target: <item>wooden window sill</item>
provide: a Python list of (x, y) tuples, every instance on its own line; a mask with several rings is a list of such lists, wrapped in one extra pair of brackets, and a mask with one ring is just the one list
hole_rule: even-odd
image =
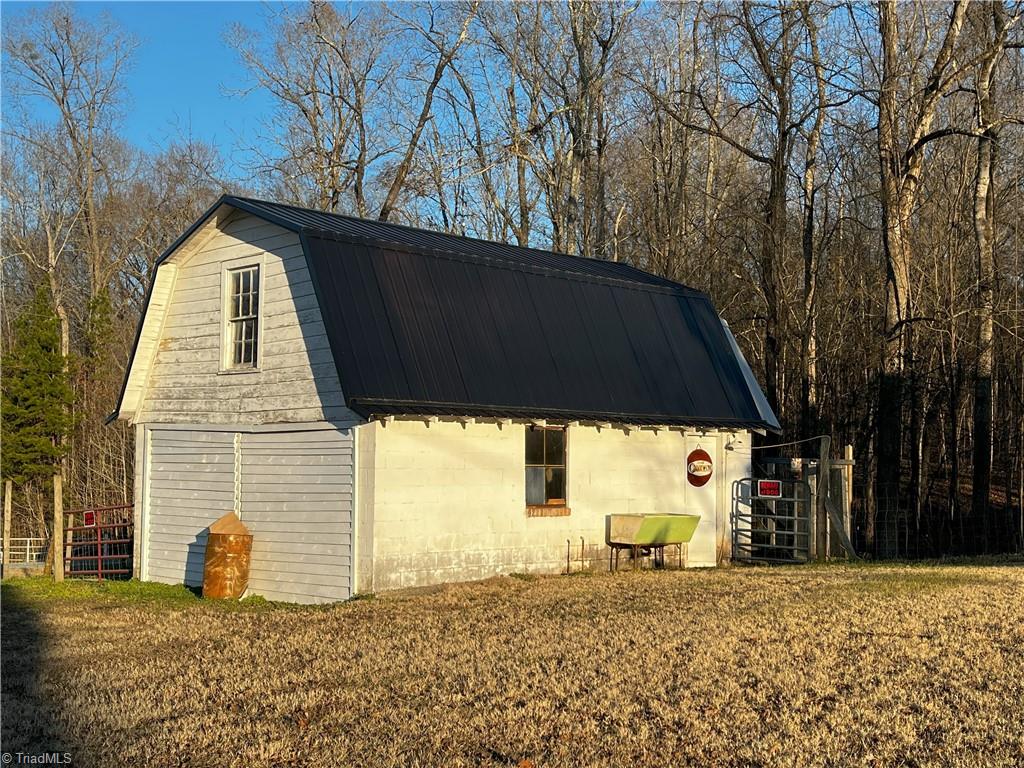
[(571, 511), (570, 508), (564, 505), (534, 505), (532, 506), (527, 506), (526, 511), (527, 517), (556, 517), (569, 516)]

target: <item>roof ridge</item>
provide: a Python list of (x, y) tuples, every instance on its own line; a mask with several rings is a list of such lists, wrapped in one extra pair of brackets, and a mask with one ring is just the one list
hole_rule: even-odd
[(628, 290), (711, 299), (705, 292), (677, 283), (660, 284), (637, 281), (612, 275), (602, 275), (584, 271), (573, 271), (556, 267), (524, 263), (489, 255), (478, 255), (456, 250), (449, 250), (426, 246), (412, 246), (406, 243), (321, 229), (316, 227), (302, 226), (299, 231), (301, 238), (311, 237), (327, 240), (365, 245), (382, 243), (387, 245), (387, 250), (398, 250), (432, 258), (444, 258), (522, 273), (558, 277), (584, 282), (590, 282)]
[[(224, 195), (224, 201), (234, 200), (307, 213), (311, 213), (369, 225), (398, 229), (414, 233), (425, 233), (446, 238), (507, 248), (512, 248), (536, 254), (581, 260), (582, 262), (605, 265), (611, 265), (638, 273), (642, 276), (662, 281), (662, 287), (677, 286), (687, 290), (699, 293), (704, 293), (693, 287), (643, 269), (628, 263), (595, 257), (570, 254), (554, 250), (521, 245), (420, 227), (402, 223), (373, 219), (272, 201), (238, 195)], [(636, 279), (624, 275), (614, 279), (646, 285), (653, 285), (653, 283)], [(311, 228), (302, 225), (300, 229)], [(331, 231), (313, 227), (321, 231)]]

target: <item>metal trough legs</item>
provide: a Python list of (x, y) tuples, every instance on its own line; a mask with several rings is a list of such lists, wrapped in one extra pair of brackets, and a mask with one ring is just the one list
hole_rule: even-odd
[(615, 572), (619, 571), (619, 558), (622, 550), (631, 550), (632, 569), (637, 570), (640, 566), (640, 558), (646, 554), (652, 555), (654, 567), (665, 568), (665, 546), (676, 546), (679, 570), (683, 568), (683, 543), (673, 543), (653, 546), (649, 545), (610, 543), (609, 572)]

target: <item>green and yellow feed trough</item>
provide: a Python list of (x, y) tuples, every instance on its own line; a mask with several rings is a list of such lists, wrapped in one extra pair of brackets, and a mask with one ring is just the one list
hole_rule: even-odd
[(631, 550), (634, 569), (641, 554), (654, 549), (662, 550), (660, 559), (664, 560), (663, 549), (667, 544), (679, 546), (681, 566), (682, 562), (682, 546), (691, 540), (700, 520), (700, 515), (681, 513), (665, 513), (661, 514), (613, 514), (607, 516), (606, 527), (606, 540), (614, 555), (614, 567), (610, 560), (609, 567), (617, 570), (619, 552), (623, 549)]

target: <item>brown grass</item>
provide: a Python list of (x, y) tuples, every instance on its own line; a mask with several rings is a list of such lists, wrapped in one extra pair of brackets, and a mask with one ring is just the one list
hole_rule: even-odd
[(173, 589), (148, 600), (76, 586), (55, 595), (37, 584), (3, 586), (3, 748), (8, 751), (68, 748), (79, 766), (429, 765), (914, 766), (1021, 766), (1024, 758), (1024, 563), (981, 566), (743, 569), (493, 580), (315, 608), (207, 604)]

